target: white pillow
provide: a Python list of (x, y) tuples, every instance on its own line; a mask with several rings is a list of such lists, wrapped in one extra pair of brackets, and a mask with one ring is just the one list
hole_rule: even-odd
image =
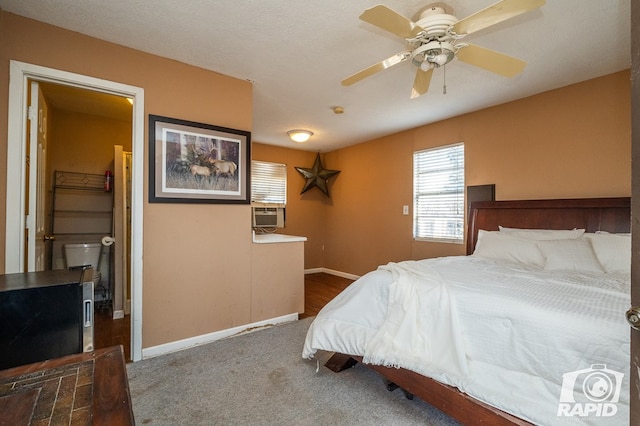
[(588, 240), (580, 238), (581, 239), (544, 240), (536, 242), (545, 258), (544, 270), (563, 270), (593, 272), (605, 272), (598, 260), (591, 245)]
[(586, 229), (559, 230), (539, 229), (529, 229), (511, 228), (499, 226), (500, 231), (517, 237), (538, 240), (550, 240), (573, 239), (582, 237)]
[(479, 230), (476, 247), (472, 255), (476, 256), (500, 260), (504, 260), (542, 267), (544, 264), (544, 258), (535, 241), (521, 238), (514, 237), (509, 234), (492, 231)]
[(586, 233), (584, 237), (590, 241), (596, 256), (606, 272), (623, 272), (630, 273), (631, 263), (631, 238), (630, 234), (612, 234), (598, 232), (600, 233)]

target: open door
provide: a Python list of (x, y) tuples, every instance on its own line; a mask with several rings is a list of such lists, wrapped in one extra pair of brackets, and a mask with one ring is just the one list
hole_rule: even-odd
[[(631, 214), (632, 222), (631, 226), (632, 234), (631, 299), (631, 307), (627, 314), (627, 318), (637, 318), (640, 311), (640, 2), (632, 0), (631, 5), (631, 117), (632, 195), (632, 210)], [(630, 381), (630, 412), (629, 425), (635, 425), (640, 424), (640, 324), (633, 324), (634, 320), (630, 322), (632, 326), (631, 332)]]
[(46, 264), (49, 258), (50, 238), (46, 233), (45, 213), (46, 205), (46, 153), (47, 131), (47, 116), (48, 112), (46, 103), (39, 86), (38, 82), (30, 81), (30, 101), (28, 109), (28, 154), (26, 167), (28, 184), (27, 188), (28, 193), (26, 210), (27, 214), (26, 227), (27, 272), (47, 270), (51, 268)]
[(122, 145), (114, 145), (114, 190), (113, 231), (114, 243), (112, 248), (113, 268), (113, 318), (118, 319), (130, 314), (129, 293), (129, 286), (128, 277), (130, 276), (128, 267), (129, 263), (130, 241), (128, 225), (130, 220), (129, 212), (131, 203), (130, 188), (130, 178), (131, 158), (130, 153), (123, 151)]

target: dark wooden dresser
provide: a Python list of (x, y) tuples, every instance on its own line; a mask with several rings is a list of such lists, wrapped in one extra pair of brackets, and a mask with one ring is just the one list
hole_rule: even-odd
[(134, 420), (122, 346), (115, 346), (108, 348), (44, 361), (0, 371), (0, 425), (31, 425), (35, 426), (48, 425), (105, 425), (114, 426), (135, 424)]

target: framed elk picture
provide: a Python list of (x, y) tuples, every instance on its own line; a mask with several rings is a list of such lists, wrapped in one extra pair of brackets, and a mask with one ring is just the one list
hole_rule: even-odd
[(251, 136), (250, 132), (165, 117), (149, 115), (150, 158), (150, 177), (149, 202), (162, 203), (226, 203), (245, 204), (250, 202), (250, 158)]

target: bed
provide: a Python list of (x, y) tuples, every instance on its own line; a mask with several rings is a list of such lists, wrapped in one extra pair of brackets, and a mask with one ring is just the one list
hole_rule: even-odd
[(464, 424), (628, 424), (629, 330), (624, 314), (630, 303), (630, 198), (624, 198), (577, 199), (476, 202), (471, 205), (467, 235), (467, 255), (386, 264), (362, 276), (321, 310), (309, 328), (301, 356), (312, 359), (317, 350), (336, 352), (325, 365), (336, 372), (361, 362), (410, 394), (421, 398)]

